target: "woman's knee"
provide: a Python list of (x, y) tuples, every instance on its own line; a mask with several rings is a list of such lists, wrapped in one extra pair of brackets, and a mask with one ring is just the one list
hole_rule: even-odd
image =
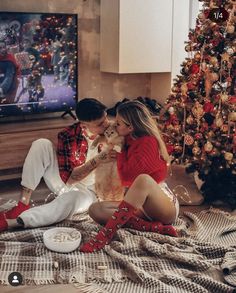
[(89, 207), (88, 212), (90, 217), (96, 222), (100, 222), (101, 214), (102, 210), (101, 212), (101, 208), (102, 208), (99, 202), (94, 202), (96, 203), (92, 203)]
[(88, 210), (89, 216), (96, 222), (103, 225), (103, 223), (104, 225), (107, 221), (112, 215), (117, 207), (119, 203), (109, 202), (97, 202), (90, 205), (90, 206)]
[(155, 182), (151, 176), (147, 174), (141, 174), (137, 176), (132, 185), (133, 185), (137, 188), (145, 188), (147, 186), (151, 186), (149, 185), (154, 183), (152, 182)]

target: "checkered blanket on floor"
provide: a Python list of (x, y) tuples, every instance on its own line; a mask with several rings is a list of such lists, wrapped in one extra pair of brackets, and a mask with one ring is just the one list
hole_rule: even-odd
[[(90, 254), (82, 254), (79, 250), (66, 254), (49, 251), (43, 244), (43, 232), (52, 227), (23, 230), (18, 230), (0, 233), (0, 284), (8, 284), (8, 275), (15, 271), (22, 273), (24, 284), (39, 284), (72, 283), (83, 292), (141, 293), (176, 292), (182, 293), (191, 292), (201, 293), (206, 292), (236, 292), (236, 218), (218, 210), (211, 209), (198, 213), (185, 212), (184, 216), (178, 219), (176, 227), (184, 233), (182, 237), (176, 238), (160, 235), (156, 233), (141, 232), (130, 229), (120, 229), (111, 244), (106, 246), (104, 250)], [(85, 241), (89, 239), (92, 232), (99, 229), (99, 225), (95, 224), (87, 215), (80, 215), (62, 222), (54, 226), (74, 227), (80, 231)], [(103, 267), (102, 271), (99, 266)]]

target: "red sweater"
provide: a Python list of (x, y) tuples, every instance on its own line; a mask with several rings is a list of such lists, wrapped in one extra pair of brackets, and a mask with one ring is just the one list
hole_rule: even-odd
[(127, 149), (123, 151), (117, 155), (117, 164), (119, 175), (121, 179), (123, 185), (129, 187), (133, 182), (138, 175), (143, 174), (148, 174), (158, 183), (164, 180), (167, 176), (167, 164), (160, 155), (158, 141), (154, 136), (145, 136), (135, 139), (127, 135), (126, 140)]

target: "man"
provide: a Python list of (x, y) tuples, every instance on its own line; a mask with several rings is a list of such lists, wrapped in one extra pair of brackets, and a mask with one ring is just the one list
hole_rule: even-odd
[(0, 41), (0, 102), (9, 103), (15, 102), (14, 101), (18, 86), (18, 82), (17, 75), (19, 74), (18, 70), (18, 66), (16, 61), (14, 55), (7, 52), (7, 47), (5, 41)]
[[(21, 183), (22, 187), (22, 192), (21, 197), (17, 205), (11, 211), (0, 213), (0, 231), (15, 227), (37, 227), (49, 225), (61, 221), (74, 213), (86, 211), (92, 203), (96, 200), (96, 196), (94, 188), (94, 169), (101, 163), (109, 162), (115, 158), (115, 151), (101, 152), (99, 154), (97, 149), (91, 148), (91, 144), (97, 135), (102, 134), (109, 125), (106, 112), (106, 108), (103, 104), (96, 100), (91, 98), (86, 98), (77, 103), (76, 114), (79, 122), (67, 128), (58, 134), (58, 140), (57, 151), (55, 151), (51, 142), (46, 139), (37, 139), (32, 145), (26, 158), (24, 163)], [(47, 204), (30, 209), (29, 203), (32, 193), (38, 185), (42, 177), (51, 191), (58, 195), (56, 199)]]

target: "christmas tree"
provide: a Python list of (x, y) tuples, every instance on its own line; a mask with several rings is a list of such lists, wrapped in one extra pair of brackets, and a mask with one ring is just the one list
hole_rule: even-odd
[(230, 204), (232, 208), (236, 208), (236, 98), (235, 94), (236, 72), (236, 41), (235, 36), (236, 0), (203, 0), (202, 8), (196, 20), (196, 28), (190, 30), (185, 49), (188, 53), (182, 64), (180, 73), (174, 80), (170, 95), (166, 102), (165, 113), (160, 118), (160, 122), (169, 151), (176, 163), (186, 164), (186, 172), (198, 172), (198, 176), (203, 182), (201, 189), (206, 201), (220, 200)]

